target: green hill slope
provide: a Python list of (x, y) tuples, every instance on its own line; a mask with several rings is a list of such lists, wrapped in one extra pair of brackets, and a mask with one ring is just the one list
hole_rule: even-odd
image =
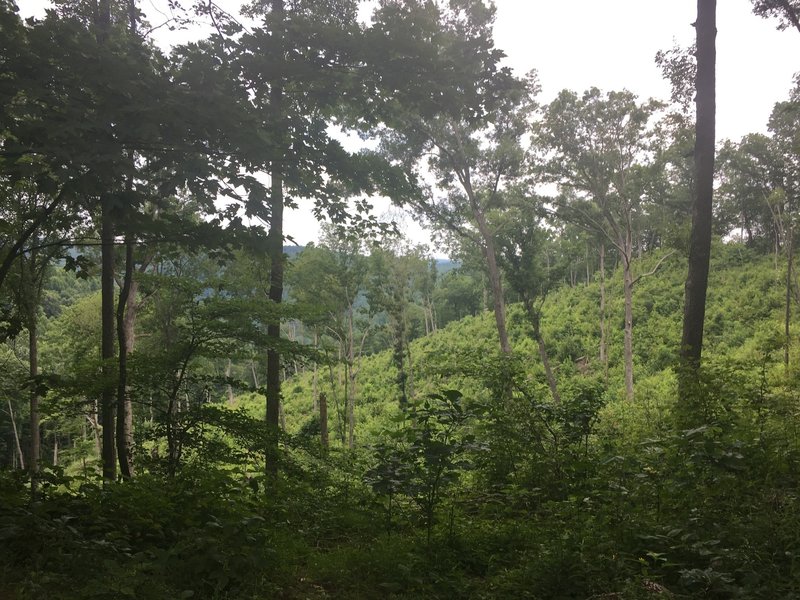
[[(783, 267), (773, 257), (756, 254), (740, 246), (720, 245), (715, 248), (709, 286), (705, 356), (711, 361), (742, 361), (773, 366), (781, 362), (783, 338)], [(598, 357), (600, 340), (599, 283), (575, 287), (564, 286), (551, 294), (544, 303), (542, 330), (559, 385), (569, 387), (577, 379), (595, 379), (602, 382), (610, 405), (623, 401), (622, 349), (623, 339), (621, 275), (619, 271), (607, 280), (607, 316), (609, 332), (609, 361), (607, 377)], [(634, 370), (638, 402), (674, 402), (674, 377), (672, 370), (681, 334), (685, 259), (673, 254), (654, 275), (640, 279), (634, 291)], [(489, 312), (460, 320), (411, 343), (412, 374), (411, 387), (416, 396), (446, 388), (460, 389), (469, 398), (484, 398), (490, 394), (490, 380), (498, 362), (498, 345), (493, 315)], [(357, 380), (356, 429), (360, 442), (373, 442), (387, 416), (397, 411), (399, 394), (389, 351), (362, 358)], [(517, 365), (529, 388), (545, 402), (550, 399), (536, 345), (520, 306), (510, 305), (507, 317)], [(313, 417), (313, 376), (308, 373), (289, 380), (285, 388), (285, 413), (288, 431), (296, 432)], [(334, 386), (328, 370), (320, 368), (317, 389), (329, 395), (330, 432), (341, 432), (335, 405), (343, 409), (341, 374), (334, 371)], [(642, 257), (635, 268), (638, 273), (650, 272), (662, 255)]]

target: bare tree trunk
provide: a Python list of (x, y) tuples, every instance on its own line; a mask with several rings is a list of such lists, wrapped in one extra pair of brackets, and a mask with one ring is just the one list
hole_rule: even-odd
[(791, 312), (792, 290), (792, 271), (794, 247), (793, 246), (793, 228), (791, 222), (787, 230), (787, 263), (786, 282), (785, 305), (785, 340), (784, 363), (787, 370), (790, 362), (790, 351), (791, 337), (790, 328)]
[(608, 380), (608, 346), (606, 316), (606, 291), (605, 268), (605, 243), (601, 241), (599, 248), (600, 290), (600, 361), (604, 369), (604, 378)]
[(349, 345), (347, 359), (348, 374), (347, 372), (348, 384), (346, 398), (347, 407), (348, 433), (348, 448), (353, 449), (355, 445), (355, 417), (354, 413), (355, 397), (355, 382), (356, 378), (355, 371), (354, 337), (353, 316), (353, 308), (351, 304), (349, 311), (348, 317), (349, 339)]
[(35, 380), (38, 375), (38, 353), (37, 320), (35, 314), (31, 314), (29, 326), (29, 374), (33, 385), (30, 394), (30, 426), (31, 430), (29, 464), (29, 469), (31, 481), (31, 497), (35, 498), (37, 490), (39, 466), (41, 437), (39, 407), (39, 396)]
[(58, 433), (56, 430), (53, 434), (53, 463), (52, 461), (53, 466), (58, 466), (59, 456), (59, 442)]
[[(319, 395), (318, 372), (318, 366), (315, 358), (313, 366), (312, 381), (313, 412), (316, 413), (319, 409)], [(318, 333), (315, 327), (313, 341), (315, 352), (318, 348)]]
[(406, 346), (408, 368), (407, 391), (407, 397), (414, 399), (414, 386), (413, 367), (413, 363), (411, 350), (409, 342)]
[(12, 426), (13, 433), (18, 457), (19, 461), (20, 469), (24, 470), (25, 466), (24, 456), (21, 445), (19, 433), (16, 425), (16, 421), (12, 405), (10, 399), (7, 399), (7, 403)]
[(540, 359), (543, 365), (547, 382), (550, 389), (553, 400), (557, 406), (561, 403), (556, 380), (552, 370), (544, 341), (541, 333), (540, 324), (541, 316), (539, 310), (526, 301), (526, 310), (533, 326), (534, 337), (537, 342)]
[[(623, 256), (624, 313), (624, 374), (626, 395), (626, 399), (630, 402), (634, 400), (633, 365), (633, 344), (632, 325), (633, 317), (632, 313), (633, 281), (631, 269), (631, 257), (629, 253), (627, 256)], [(631, 252), (632, 248), (626, 244), (626, 253)]]
[(716, 102), (715, 98), (716, 26), (716, 0), (698, 0), (696, 28), (697, 45), (696, 107), (697, 111), (694, 162), (693, 217), (690, 241), (688, 271), (686, 281), (682, 339), (680, 351), (681, 366), (679, 376), (679, 392), (682, 399), (687, 398), (696, 388), (701, 360), (712, 231), (712, 208), (715, 153), (715, 122)]
[(589, 285), (591, 277), (590, 271), (589, 248), (589, 244), (587, 241), (586, 245), (585, 250), (586, 277), (585, 286)]
[(327, 395), (323, 392), (320, 393), (318, 402), (319, 406), (320, 432), (320, 438), (322, 447), (326, 449), (329, 447), (328, 419), (327, 400)]
[(116, 479), (115, 425), (115, 377), (114, 360), (116, 356), (115, 347), (115, 303), (114, 272), (115, 266), (114, 227), (111, 215), (110, 197), (104, 196), (101, 200), (101, 318), (102, 340), (101, 348), (102, 368), (101, 416), (103, 436), (102, 456), (103, 474), (104, 481), (112, 481)]
[(511, 348), (506, 328), (506, 320), (504, 296), (493, 236), (482, 212), (475, 210), (474, 214), (483, 242), (483, 250), (487, 265), (489, 280), (491, 288), (494, 312), (501, 350), (504, 354), (511, 354)]
[[(232, 386), (229, 381), (226, 386), (227, 404), (229, 406), (233, 406), (234, 402), (234, 395)], [(230, 380), (232, 373), (232, 360), (228, 357), (225, 373), (225, 377)]]
[(95, 444), (95, 452), (97, 457), (100, 458), (102, 453), (102, 449), (100, 432), (98, 410), (97, 401), (92, 401), (92, 410), (90, 414), (86, 416), (92, 427), (93, 436)]
[(257, 388), (259, 387), (259, 383), (256, 370), (255, 361), (251, 359), (251, 372), (253, 380), (254, 387)]
[(116, 311), (116, 321), (119, 351), (118, 366), (116, 439), (118, 459), (121, 473), (124, 479), (130, 479), (134, 473), (132, 461), (132, 412), (127, 365), (132, 341), (127, 340), (129, 331), (126, 325), (126, 309), (129, 305), (130, 295), (133, 278), (134, 244), (132, 238), (128, 237), (126, 245), (125, 272)]
[(405, 331), (403, 317), (401, 316), (396, 319), (394, 335), (394, 341), (392, 357), (397, 371), (396, 381), (400, 394), (400, 399), (399, 403), (402, 410), (406, 409), (408, 401), (407, 390), (407, 385), (408, 377), (405, 367)]

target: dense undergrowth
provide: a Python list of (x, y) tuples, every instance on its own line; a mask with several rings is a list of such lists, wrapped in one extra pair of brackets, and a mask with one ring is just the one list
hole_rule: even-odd
[[(399, 409), (389, 351), (364, 358), (358, 375), (357, 449), (343, 449), (335, 402), (339, 390), (321, 377), (317, 384), (331, 396), (331, 449), (321, 448), (311, 401), (311, 373), (287, 382), (282, 464), (277, 478), (264, 475), (256, 460), (263, 444), (259, 396), (240, 395), (237, 408), (203, 406), (205, 427), (188, 440), (182, 465), (173, 475), (155, 451), (139, 448), (139, 475), (132, 481), (102, 485), (90, 468), (49, 471), (38, 497), (31, 503), (24, 476), (0, 473), (0, 594), (15, 598), (344, 598), (795, 598), (800, 596), (800, 424), (797, 370), (783, 365), (780, 276), (771, 259), (729, 245), (717, 249), (709, 299), (707, 363), (695, 403), (679, 400), (673, 364), (680, 320), (682, 269), (678, 261), (639, 283), (635, 293), (636, 398), (632, 403), (622, 400), (621, 332), (614, 326), (609, 376), (597, 360), (597, 284), (556, 291), (546, 302), (542, 329), (558, 378), (562, 403), (553, 403), (522, 316), (512, 307), (509, 320), (516, 351), (509, 361), (499, 358), (489, 315), (464, 319), (412, 344), (414, 401), (405, 412)], [(613, 324), (620, 321), (621, 307), (614, 299), (608, 309)]]

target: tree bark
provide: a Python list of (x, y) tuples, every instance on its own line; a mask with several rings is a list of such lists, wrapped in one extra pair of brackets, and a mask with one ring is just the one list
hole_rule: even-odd
[(126, 479), (133, 477), (132, 448), (133, 444), (132, 431), (132, 410), (130, 394), (128, 383), (128, 358), (133, 340), (128, 340), (129, 329), (126, 325), (126, 310), (129, 306), (130, 294), (133, 280), (134, 244), (133, 239), (129, 237), (126, 240), (125, 268), (123, 280), (116, 311), (116, 320), (119, 356), (118, 362), (117, 403), (116, 440), (118, 460), (121, 474)]
[(682, 337), (680, 352), (679, 390), (681, 398), (687, 397), (696, 387), (701, 362), (712, 231), (712, 208), (715, 148), (715, 122), (716, 0), (698, 0), (696, 28), (697, 42), (696, 110), (696, 138), (694, 156), (694, 169), (693, 212), (687, 279), (685, 285), (685, 298)]
[(347, 363), (348, 371), (347, 375), (348, 381), (346, 400), (347, 408), (346, 406), (348, 425), (348, 448), (352, 450), (355, 446), (355, 417), (354, 413), (355, 399), (355, 384), (356, 378), (355, 369), (355, 365), (353, 312), (353, 308), (351, 303), (348, 315), (349, 342), (347, 354)]
[[(787, 229), (787, 238), (786, 242), (787, 246), (787, 264), (786, 279), (785, 302), (785, 336), (784, 364), (787, 370), (790, 362), (790, 347), (791, 341), (790, 324), (791, 318), (792, 286), (793, 258), (794, 251), (793, 240), (793, 225), (790, 223)], [(789, 217), (791, 220), (791, 212)]]
[(102, 369), (101, 416), (103, 440), (102, 454), (103, 474), (104, 481), (112, 481), (116, 479), (115, 424), (115, 377), (114, 360), (116, 356), (115, 347), (115, 301), (114, 272), (115, 264), (114, 229), (109, 198), (105, 195), (101, 200), (101, 318), (102, 340), (101, 347)]
[(326, 449), (329, 447), (328, 419), (327, 400), (327, 395), (323, 392), (319, 394), (318, 402), (319, 406), (320, 432), (320, 439), (322, 447)]
[(41, 434), (39, 408), (39, 396), (35, 379), (38, 375), (38, 353), (37, 320), (35, 314), (31, 314), (29, 326), (29, 373), (32, 384), (30, 399), (30, 426), (31, 430), (29, 462), (29, 469), (31, 481), (31, 496), (35, 499), (38, 483), (39, 461), (41, 450)]
[(600, 292), (600, 306), (599, 310), (600, 314), (600, 346), (599, 350), (600, 356), (600, 361), (603, 366), (605, 379), (607, 382), (608, 376), (608, 347), (606, 317), (606, 302), (605, 267), (605, 243), (601, 241), (599, 248), (599, 262), (600, 280), (599, 284)]
[[(623, 257), (623, 274), (624, 296), (624, 373), (626, 396), (627, 401), (632, 402), (634, 398), (633, 355), (633, 343), (632, 324), (633, 318), (632, 311), (633, 289), (633, 279), (631, 269), (631, 258), (629, 254)], [(628, 246), (626, 252), (633, 250)]]
[(541, 315), (539, 310), (532, 306), (530, 302), (526, 302), (526, 309), (532, 324), (534, 336), (538, 346), (539, 355), (543, 365), (547, 382), (550, 389), (554, 404), (559, 405), (561, 402), (560, 395), (558, 391), (557, 382), (553, 373), (540, 327)]
[(404, 319), (402, 313), (395, 318), (394, 344), (392, 357), (397, 371), (396, 381), (400, 394), (400, 398), (399, 402), (401, 410), (405, 410), (408, 404), (407, 387), (407, 382), (408, 378), (405, 367), (405, 334)]
[(25, 462), (20, 439), (19, 433), (16, 425), (16, 421), (12, 405), (10, 399), (7, 399), (7, 403), (12, 426), (13, 433), (18, 457), (19, 461), (20, 469), (25, 470)]
[[(318, 371), (318, 365), (315, 358), (313, 366), (312, 381), (312, 394), (313, 412), (317, 413), (320, 409), (319, 405), (319, 394)], [(314, 336), (313, 340), (314, 350), (317, 351), (318, 347), (318, 333), (315, 327), (314, 332)]]
[[(229, 406), (233, 406), (234, 402), (234, 395), (232, 385), (228, 382), (226, 386), (227, 404)], [(225, 377), (230, 380), (232, 373), (232, 360), (229, 358), (227, 361), (225, 372)]]
[(489, 281), (491, 289), (495, 319), (498, 332), (501, 351), (505, 354), (511, 354), (511, 348), (506, 328), (506, 321), (504, 297), (494, 240), (484, 214), (476, 209), (474, 214), (483, 242), (483, 250), (487, 265)]
[[(279, 426), (281, 395), (281, 359), (278, 347), (280, 340), (280, 320), (276, 322), (268, 324), (267, 333), (273, 344), (267, 353), (266, 407), (267, 446), (265, 456), (266, 470), (269, 475), (277, 475), (279, 448)], [(275, 156), (271, 166), (271, 184), (269, 244), (270, 272), (269, 300), (277, 305), (282, 302), (284, 271), (283, 240), (283, 212), (284, 206), (283, 189), (282, 156)], [(283, 83), (279, 74), (273, 78), (270, 91), (270, 104), (275, 117), (278, 131), (282, 127), (283, 103)], [(284, 0), (271, 0), (271, 9), (275, 22), (273, 34), (283, 39)], [(278, 53), (282, 57), (282, 49)]]

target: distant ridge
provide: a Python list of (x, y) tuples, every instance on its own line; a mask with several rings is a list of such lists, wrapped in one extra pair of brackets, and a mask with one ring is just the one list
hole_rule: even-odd
[[(454, 261), (448, 258), (435, 258), (437, 270), (439, 275), (443, 274), (458, 268), (461, 264), (457, 261)], [(284, 254), (291, 259), (295, 257), (305, 249), (305, 246), (295, 245), (284, 245), (283, 250)]]

